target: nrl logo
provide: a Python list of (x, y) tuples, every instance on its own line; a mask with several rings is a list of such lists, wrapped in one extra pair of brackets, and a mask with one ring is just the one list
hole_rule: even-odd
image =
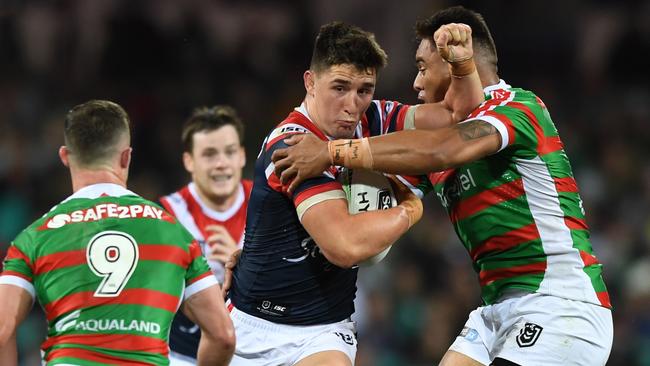
[(541, 326), (531, 323), (525, 323), (524, 328), (521, 329), (520, 333), (517, 337), (516, 340), (519, 347), (529, 347), (534, 345), (538, 339), (543, 329)]

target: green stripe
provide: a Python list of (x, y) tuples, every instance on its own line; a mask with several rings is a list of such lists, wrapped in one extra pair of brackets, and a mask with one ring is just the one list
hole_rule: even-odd
[[(455, 226), (460, 238), (469, 250), (473, 250), (477, 246), (481, 245), (488, 239), (525, 226), (535, 222), (529, 210), (522, 210), (521, 207), (529, 208), (525, 196), (524, 196), (492, 206), (480, 211), (473, 215), (457, 222)], [(509, 218), (504, 221), (504, 217)]]
[(584, 272), (587, 274), (590, 279), (595, 291), (598, 292), (602, 292), (607, 291), (607, 289), (602, 276), (602, 264), (594, 264), (584, 268)]
[[(505, 258), (501, 258), (497, 261), (488, 261), (481, 266), (481, 270), (505, 270), (514, 267), (529, 265), (540, 263), (546, 261), (546, 255), (540, 258), (539, 255), (540, 252), (533, 249), (531, 249), (530, 252), (532, 256), (527, 258), (526, 257), (512, 258), (509, 257)], [(536, 241), (532, 241), (532, 243)]]
[[(539, 259), (545, 260), (546, 255), (541, 244), (541, 238), (529, 241), (523, 242), (505, 251), (498, 252), (494, 252), (477, 260), (477, 265), (483, 270), (488, 270), (498, 268), (504, 268), (497, 265), (502, 264), (501, 259), (502, 257), (506, 256), (514, 261), (519, 261), (525, 264), (530, 264), (532, 260), (535, 263)], [(494, 261), (496, 256), (497, 262), (491, 262)]]
[[(64, 334), (102, 334), (106, 335), (115, 334), (139, 335), (163, 340), (167, 341), (169, 328), (175, 314), (162, 309), (140, 305), (130, 304), (110, 304), (89, 308), (85, 308), (76, 320), (76, 324), (92, 319), (99, 320), (114, 319), (119, 320), (123, 319), (126, 326), (130, 325), (133, 320), (137, 321), (156, 322), (160, 327), (160, 331), (158, 334), (141, 330), (133, 329), (127, 332), (117, 329), (102, 331), (93, 331), (81, 329), (68, 329)], [(49, 322), (49, 337), (60, 335), (56, 332), (54, 327), (59, 318)], [(68, 315), (64, 313), (62, 316)]]
[(502, 290), (509, 289), (517, 289), (530, 292), (536, 292), (539, 288), (539, 286), (544, 277), (544, 273), (537, 273), (535, 274), (530, 274), (498, 280), (488, 285), (482, 287), (481, 294), (483, 301), (487, 304), (492, 304), (500, 298)]

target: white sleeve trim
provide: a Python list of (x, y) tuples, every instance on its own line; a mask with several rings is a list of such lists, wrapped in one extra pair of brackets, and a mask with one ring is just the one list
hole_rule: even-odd
[(468, 119), (459, 123), (465, 123), (474, 120), (481, 120), (490, 124), (496, 128), (499, 133), (501, 137), (501, 146), (497, 152), (502, 150), (509, 145), (509, 136), (507, 128), (503, 122), (496, 118), (492, 116), (487, 116), (483, 115), (475, 118)]
[(15, 286), (20, 287), (27, 291), (31, 295), (33, 302), (36, 297), (35, 289), (32, 283), (20, 277), (11, 275), (4, 275), (0, 277), (0, 284), (6, 284)]
[(214, 275), (210, 274), (210, 275), (202, 279), (197, 281), (189, 286), (186, 287), (183, 297), (184, 301), (193, 295), (209, 287), (220, 284)]

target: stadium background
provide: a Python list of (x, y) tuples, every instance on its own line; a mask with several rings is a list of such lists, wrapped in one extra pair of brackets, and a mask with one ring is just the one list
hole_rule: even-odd
[[(480, 1), (476, 2), (323, 0), (307, 1), (113, 0), (39, 1), (1, 0), (0, 9), (0, 250), (3, 254), (12, 239), (24, 227), (70, 193), (68, 173), (58, 161), (56, 151), (62, 140), (62, 117), (71, 106), (93, 98), (111, 99), (125, 106), (134, 124), (134, 151), (130, 188), (152, 200), (179, 187), (188, 179), (181, 166), (180, 124), (194, 106), (226, 103), (238, 108), (247, 125), (248, 177), (263, 136), (303, 98), (302, 73), (308, 64), (313, 38), (321, 24), (337, 19), (353, 23), (373, 32), (390, 57), (390, 65), (380, 74), (376, 97), (417, 103), (411, 84), (415, 73), (413, 23), (443, 7), (460, 3), (483, 13), (494, 35), (500, 58), (500, 75), (512, 85), (534, 90), (547, 103), (568, 151), (583, 196), (596, 253), (605, 265), (605, 276), (615, 309), (615, 339), (609, 365), (650, 365), (650, 127), (650, 74), (646, 58), (650, 53), (650, 1)], [(431, 197), (426, 200), (426, 217), (394, 248), (385, 262), (361, 273), (363, 307), (359, 311), (360, 365), (435, 365), (479, 299), (474, 272), (440, 205)], [(38, 365), (38, 347), (44, 335), (44, 321), (38, 307), (19, 330), (21, 365)]]

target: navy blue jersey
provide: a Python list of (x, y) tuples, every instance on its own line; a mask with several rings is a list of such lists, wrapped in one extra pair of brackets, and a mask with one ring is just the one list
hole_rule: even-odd
[[(233, 282), (229, 295), (234, 306), (251, 315), (278, 323), (300, 325), (326, 324), (344, 320), (354, 312), (353, 302), (356, 291), (357, 268), (346, 269), (335, 266), (326, 259), (300, 222), (302, 214), (313, 205), (331, 199), (346, 199), (341, 185), (337, 180), (337, 170), (333, 167), (323, 172), (320, 176), (306, 180), (290, 195), (274, 173), (271, 158), (273, 151), (288, 146), (282, 141), (294, 133), (312, 133), (323, 140), (328, 138), (309, 120), (305, 108), (301, 107), (295, 110), (266, 137), (255, 166), (254, 183), (248, 209), (243, 252), (234, 272)], [(362, 119), (356, 136), (378, 135), (403, 129), (409, 107), (395, 102), (374, 101)]]

